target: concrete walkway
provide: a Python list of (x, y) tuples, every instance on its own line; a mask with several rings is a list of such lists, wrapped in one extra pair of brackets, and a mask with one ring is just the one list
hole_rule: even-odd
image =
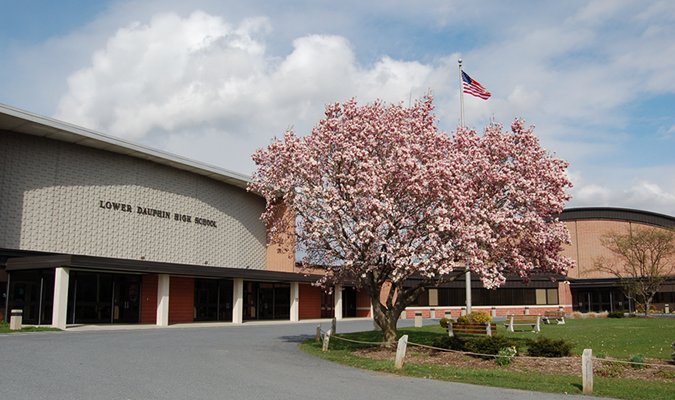
[[(248, 323), (242, 325), (201, 323), (174, 325), (167, 328), (158, 328), (153, 325), (101, 326), (73, 326), (62, 332), (12, 333), (0, 335), (3, 365), (0, 371), (0, 397), (6, 399), (290, 399), (342, 398), (347, 399), (436, 399), (447, 398), (476, 399), (563, 400), (574, 396), (521, 391), (403, 377), (342, 366), (308, 356), (298, 349), (298, 343), (314, 336), (317, 324), (321, 323), (324, 330), (330, 329), (330, 320), (321, 321)], [(338, 321), (338, 332), (372, 330), (372, 319)], [(411, 326), (413, 320), (401, 320), (398, 326)]]

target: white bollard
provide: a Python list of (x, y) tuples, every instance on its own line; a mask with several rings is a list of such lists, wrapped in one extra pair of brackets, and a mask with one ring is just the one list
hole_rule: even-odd
[(12, 309), (10, 313), (10, 330), (20, 330), (22, 327), (22, 316), (23, 310), (21, 309)]
[(395, 369), (401, 369), (403, 366), (404, 360), (406, 353), (407, 349), (408, 335), (403, 335), (405, 336), (402, 336), (398, 343), (395, 364)]
[(328, 351), (329, 342), (332, 332), (329, 330), (324, 336), (322, 351)]
[(423, 321), (422, 312), (415, 312), (415, 318), (414, 327), (422, 327), (423, 325)]
[(582, 366), (583, 388), (583, 393), (593, 393), (593, 374), (592, 353), (592, 349), (584, 349), (582, 357)]
[(316, 330), (316, 342), (320, 342), (321, 340), (321, 324), (318, 324)]
[(336, 334), (337, 333), (336, 324), (336, 318), (333, 318), (332, 321), (331, 326), (331, 330), (332, 334)]

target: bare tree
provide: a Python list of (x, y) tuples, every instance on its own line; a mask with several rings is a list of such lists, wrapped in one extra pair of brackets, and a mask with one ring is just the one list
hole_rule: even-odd
[(602, 256), (594, 259), (594, 269), (598, 271), (611, 274), (619, 278), (625, 295), (643, 307), (647, 316), (649, 316), (651, 303), (661, 284), (675, 273), (675, 233), (673, 229), (650, 227), (632, 228), (627, 234), (612, 232), (603, 236), (602, 243), (614, 256), (611, 260)]

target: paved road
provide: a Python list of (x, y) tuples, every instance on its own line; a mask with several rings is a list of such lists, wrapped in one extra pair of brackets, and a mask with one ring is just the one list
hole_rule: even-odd
[[(317, 359), (298, 351), (297, 343), (313, 336), (317, 322), (292, 324), (194, 325), (152, 329), (84, 330), (71, 329), (67, 331), (0, 335), (0, 399), (316, 399), (438, 399), (442, 398), (544, 400), (568, 399), (572, 396), (511, 390), (404, 377), (355, 369)], [(339, 321), (338, 332), (359, 331), (373, 328), (370, 320)], [(400, 321), (401, 326), (409, 325), (411, 320)], [(329, 322), (323, 321), (324, 330), (329, 329)]]

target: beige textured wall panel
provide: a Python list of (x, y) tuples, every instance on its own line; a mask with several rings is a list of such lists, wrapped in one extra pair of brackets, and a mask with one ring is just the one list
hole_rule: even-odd
[[(265, 227), (259, 218), (264, 209), (264, 199), (238, 188), (195, 174), (131, 157), (53, 140), (0, 131), (0, 185), (0, 247), (110, 257), (240, 268), (266, 269)], [(139, 207), (165, 212), (168, 218), (138, 214)], [(101, 208), (101, 203), (112, 202), (130, 206), (130, 211)], [(196, 224), (196, 218), (215, 221), (216, 227)], [(190, 222), (176, 221), (176, 214), (190, 216)]]

